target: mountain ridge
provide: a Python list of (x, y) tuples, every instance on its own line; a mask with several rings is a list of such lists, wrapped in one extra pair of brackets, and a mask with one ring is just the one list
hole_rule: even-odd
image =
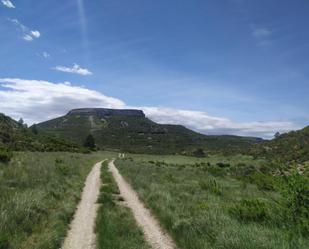
[(78, 109), (73, 109), (68, 112), (67, 115), (74, 115), (72, 114), (81, 115), (96, 115), (104, 117), (113, 116), (123, 116), (142, 117), (146, 117), (146, 116), (142, 110), (130, 109), (120, 109), (102, 108), (76, 108)]
[(67, 138), (77, 143), (82, 144), (85, 138), (91, 133), (95, 138), (98, 148), (103, 149), (114, 149), (128, 152), (143, 153), (157, 153), (161, 154), (170, 153), (181, 153), (201, 147), (207, 151), (220, 151), (237, 150), (242, 149), (254, 143), (259, 142), (258, 138), (241, 137), (233, 136), (207, 136), (189, 129), (181, 125), (163, 124), (159, 124), (147, 118), (142, 110), (122, 109), (90, 108), (82, 108), (69, 111), (66, 115), (37, 124), (38, 129), (49, 134)]

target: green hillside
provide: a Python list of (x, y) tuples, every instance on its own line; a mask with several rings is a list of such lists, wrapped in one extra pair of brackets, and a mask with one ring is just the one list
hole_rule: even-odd
[(96, 145), (101, 149), (118, 149), (125, 152), (146, 153), (157, 153), (161, 154), (174, 153), (189, 153), (197, 148), (201, 148), (208, 152), (229, 152), (239, 150), (259, 141), (259, 139), (233, 136), (206, 136), (193, 131), (179, 125), (166, 125), (158, 124), (145, 117), (142, 111), (134, 110), (123, 110), (101, 109), (79, 109), (70, 111), (67, 115), (48, 121), (41, 123), (37, 125), (38, 130), (50, 134), (69, 139), (82, 145), (88, 135), (92, 134), (95, 139)]
[(25, 151), (69, 151), (73, 152), (82, 151), (80, 146), (69, 141), (48, 135), (41, 132), (36, 132), (35, 130), (26, 128), (22, 123), (18, 122), (7, 116), (3, 114), (0, 114), (0, 149), (4, 150)]
[(276, 159), (283, 162), (304, 162), (309, 161), (309, 126), (301, 130), (296, 131), (292, 131), (288, 133), (280, 135), (276, 138), (270, 141), (266, 141), (257, 145), (253, 146), (250, 150), (251, 154), (259, 156), (264, 156), (272, 159)]

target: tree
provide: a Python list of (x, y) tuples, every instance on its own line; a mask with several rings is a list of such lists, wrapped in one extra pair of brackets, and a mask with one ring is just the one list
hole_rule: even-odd
[(281, 134), (278, 132), (276, 132), (274, 136), (275, 138), (279, 138)]
[(31, 129), (32, 133), (36, 135), (38, 134), (37, 125), (35, 124), (33, 125), (32, 125), (30, 129)]
[(91, 149), (94, 149), (96, 147), (94, 138), (91, 134), (87, 136), (84, 143), (84, 147)]
[(23, 126), (24, 122), (22, 118), (20, 118), (18, 122), (21, 126), (22, 124)]

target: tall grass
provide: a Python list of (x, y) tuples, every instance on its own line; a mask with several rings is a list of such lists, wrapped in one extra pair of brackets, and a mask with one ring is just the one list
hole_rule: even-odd
[[(230, 172), (223, 167), (234, 162), (228, 162), (214, 166), (213, 163), (199, 168), (194, 164), (177, 164), (177, 159), (171, 164), (163, 163), (158, 163), (154, 161), (146, 162), (141, 157), (136, 160), (117, 160), (116, 165), (124, 177), (128, 180), (144, 202), (149, 206), (165, 228), (172, 236), (180, 248), (185, 249), (294, 249), (302, 249), (309, 248), (309, 240), (298, 235), (292, 237), (285, 226), (285, 221), (280, 219), (281, 207), (277, 204), (281, 197), (278, 193), (261, 191), (256, 185), (229, 177)], [(182, 156), (178, 161), (184, 162)]]
[(65, 236), (70, 221), (74, 213), (86, 177), (94, 163), (109, 155), (105, 153), (82, 154), (62, 153), (48, 153), (27, 152), (23, 153), (15, 153), (13, 158), (9, 164), (0, 164), (0, 248), (11, 249), (46, 249), (59, 248)]
[(103, 184), (101, 188), (101, 193), (98, 201), (101, 205), (99, 211), (96, 225), (97, 239), (97, 249), (151, 249), (146, 243), (142, 231), (137, 225), (131, 212), (125, 205), (119, 195), (119, 190), (110, 172), (108, 171), (107, 162), (102, 163), (101, 177)]

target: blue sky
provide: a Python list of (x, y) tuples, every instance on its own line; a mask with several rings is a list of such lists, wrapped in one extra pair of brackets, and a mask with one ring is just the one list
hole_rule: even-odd
[[(51, 87), (60, 88), (58, 83), (70, 82), (72, 94), (65, 99), (62, 107), (54, 108), (55, 103), (54, 99), (49, 100), (50, 117), (65, 113), (72, 105), (72, 96), (79, 86), (121, 101), (121, 105), (102, 101), (92, 102), (80, 95), (80, 105), (145, 108), (146, 114), (156, 121), (167, 123), (179, 123), (207, 134), (226, 134), (253, 135), (269, 137), (277, 130), (282, 132), (308, 125), (309, 87), (309, 2), (305, 0), (294, 1), (280, 0), (224, 0), (220, 1), (198, 0), (189, 1), (179, 0), (98, 0), (34, 1), (0, 0), (0, 28), (1, 36), (0, 59), (0, 94), (8, 102), (0, 104), (0, 110), (15, 117), (22, 116), (29, 122), (43, 121), (48, 109), (42, 108), (42, 115), (36, 117), (27, 106), (40, 111), (42, 101), (47, 101), (43, 92), (40, 100), (30, 97), (36, 95), (35, 88), (18, 90), (2, 84), (28, 84), (30, 80), (39, 86), (42, 80), (49, 83)], [(16, 101), (11, 103), (12, 90), (17, 97), (22, 91), (29, 97), (22, 104), (16, 106)], [(192, 111), (185, 115), (183, 111)]]

